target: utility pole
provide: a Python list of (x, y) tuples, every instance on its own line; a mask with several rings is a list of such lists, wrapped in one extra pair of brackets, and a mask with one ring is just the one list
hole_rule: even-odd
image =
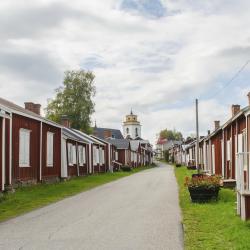
[(200, 173), (199, 158), (199, 123), (198, 108), (198, 99), (196, 99), (196, 166), (198, 171), (198, 175)]

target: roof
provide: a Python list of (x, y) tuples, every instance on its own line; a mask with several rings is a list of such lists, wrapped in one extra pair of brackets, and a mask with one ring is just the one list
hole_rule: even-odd
[[(118, 129), (104, 128), (94, 127), (93, 130), (94, 130), (93, 133), (95, 136), (101, 139), (105, 139), (105, 138), (109, 137), (117, 139), (124, 139), (124, 138), (120, 130)], [(110, 134), (107, 136), (105, 136), (105, 133)]]
[(108, 139), (106, 140), (117, 147), (117, 149), (128, 149), (129, 147), (129, 143), (130, 141), (126, 139)]
[(74, 129), (73, 130), (74, 132), (78, 134), (78, 136), (79, 136), (86, 140), (90, 143), (92, 143), (102, 145), (104, 146), (105, 144), (90, 136), (86, 134), (81, 131)]
[(41, 116), (20, 106), (17, 105), (12, 102), (9, 101), (2, 98), (0, 98), (0, 107), (6, 108), (9, 109), (10, 112), (25, 116), (36, 120), (42, 121), (42, 122), (50, 124), (57, 127), (62, 127), (62, 126), (56, 123)]
[(69, 139), (85, 143), (89, 143), (89, 142), (73, 130), (69, 128), (63, 127), (62, 131), (63, 135), (67, 137)]

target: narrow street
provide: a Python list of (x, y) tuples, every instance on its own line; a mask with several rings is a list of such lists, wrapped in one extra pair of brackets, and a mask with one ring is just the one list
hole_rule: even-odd
[(176, 250), (183, 248), (181, 220), (180, 210), (178, 202), (178, 191), (173, 169), (165, 164), (160, 163), (160, 167), (144, 171), (108, 184), (99, 187), (32, 212), (0, 224), (0, 249), (85, 249), (116, 250), (121, 249), (134, 250), (145, 250), (149, 249)]

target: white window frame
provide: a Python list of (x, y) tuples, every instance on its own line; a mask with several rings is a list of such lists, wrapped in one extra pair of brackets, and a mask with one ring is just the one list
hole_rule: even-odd
[(101, 152), (102, 154), (102, 164), (105, 164), (105, 157), (104, 150), (103, 148)]
[(76, 145), (72, 145), (72, 152), (73, 156), (72, 157), (73, 161), (73, 165), (76, 165), (77, 164), (76, 151)]
[[(31, 135), (31, 130), (26, 129), (22, 128), (20, 128), (19, 133), (19, 167), (31, 167), (30, 164), (30, 138), (31, 140), (30, 133)], [(23, 160), (21, 163), (21, 157), (22, 159), (21, 153), (22, 152), (24, 156), (23, 155)]]
[(72, 153), (73, 147), (72, 143), (68, 143), (67, 145), (68, 149), (68, 164), (69, 166), (73, 166), (73, 154)]
[(79, 166), (84, 166), (85, 163), (86, 165), (86, 154), (85, 147), (81, 145), (79, 145), (78, 148), (78, 152), (79, 158), (78, 156)]
[(83, 154), (83, 164), (86, 164), (86, 148), (84, 145), (82, 150)]
[(46, 159), (47, 167), (53, 167), (54, 159), (54, 133), (50, 132), (47, 132), (47, 150)]
[(78, 160), (79, 166), (83, 166), (83, 147), (84, 146), (80, 145), (78, 147)]

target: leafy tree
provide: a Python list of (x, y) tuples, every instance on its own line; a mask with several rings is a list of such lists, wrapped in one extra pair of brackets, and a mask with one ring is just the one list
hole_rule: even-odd
[(182, 133), (175, 130), (171, 130), (165, 129), (161, 131), (160, 134), (160, 138), (164, 139), (173, 140), (182, 140), (183, 138)]
[(52, 120), (56, 122), (60, 122), (62, 115), (66, 115), (69, 119), (73, 128), (81, 130), (88, 133), (90, 132), (91, 115), (94, 111), (94, 103), (92, 99), (94, 97), (96, 90), (95, 91), (94, 81), (95, 77), (93, 73), (89, 71), (79, 70), (75, 71), (66, 71), (63, 83), (64, 85), (55, 90), (56, 94), (55, 98), (48, 101), (48, 105), (46, 111), (47, 118)]

